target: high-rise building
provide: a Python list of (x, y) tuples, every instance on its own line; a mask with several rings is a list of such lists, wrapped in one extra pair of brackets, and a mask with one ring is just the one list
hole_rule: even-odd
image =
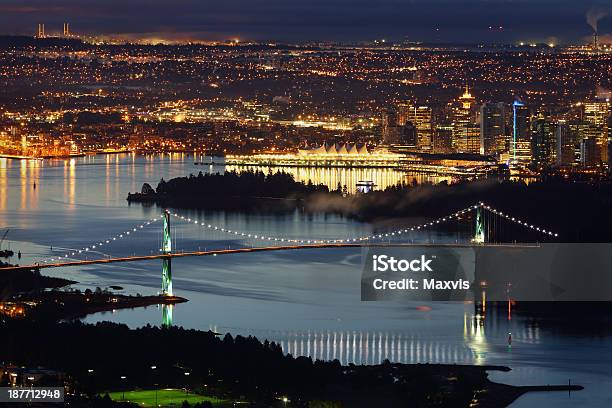
[(584, 122), (589, 126), (585, 129), (587, 133), (585, 133), (584, 137), (595, 139), (601, 153), (602, 154), (601, 161), (606, 163), (608, 160), (608, 120), (610, 116), (610, 102), (606, 99), (599, 99), (584, 103)]
[(417, 149), (426, 151), (432, 149), (433, 129), (432, 109), (428, 106), (409, 104), (398, 104), (398, 119), (399, 125), (404, 126), (406, 122), (410, 122), (415, 126), (417, 134)]
[(399, 141), (403, 129), (404, 128), (398, 125), (398, 114), (393, 110), (385, 110), (382, 115), (382, 138), (384, 143), (390, 145), (397, 144)]
[(520, 101), (515, 101), (512, 106), (513, 108), (513, 129), (511, 145), (511, 161), (513, 165), (526, 166), (531, 162), (531, 137), (530, 126), (531, 116), (530, 109)]
[(532, 120), (532, 163), (533, 167), (540, 170), (556, 162), (556, 139), (554, 133), (553, 125), (548, 116), (541, 112)]
[(567, 167), (572, 166), (576, 164), (577, 150), (577, 146), (579, 146), (579, 134), (575, 126), (571, 126), (568, 122), (561, 121), (556, 128), (555, 132), (556, 144), (556, 163), (558, 166)]
[(437, 153), (451, 153), (455, 151), (453, 145), (453, 129), (452, 125), (448, 124), (438, 124), (435, 129), (433, 143), (433, 151)]
[(495, 155), (505, 151), (505, 138), (506, 134), (505, 123), (505, 104), (501, 102), (498, 103), (486, 103), (481, 106), (480, 118), (481, 122), (480, 129), (480, 138), (481, 154), (490, 155)]
[(586, 168), (591, 168), (599, 166), (601, 163), (601, 156), (600, 147), (596, 139), (590, 138), (586, 138), (581, 140), (581, 165)]
[(607, 161), (608, 167), (608, 171), (611, 175), (612, 173), (612, 117), (611, 115), (608, 119), (608, 146), (607, 144), (608, 150), (608, 163)]
[(458, 102), (453, 110), (453, 144), (456, 151), (467, 153), (481, 153), (480, 138), (480, 126), (476, 124), (476, 100), (470, 93), (466, 85), (465, 93), (458, 99)]
[(402, 134), (399, 141), (400, 145), (412, 150), (416, 150), (418, 145), (418, 141), (417, 130), (416, 126), (410, 121), (406, 121), (403, 127)]

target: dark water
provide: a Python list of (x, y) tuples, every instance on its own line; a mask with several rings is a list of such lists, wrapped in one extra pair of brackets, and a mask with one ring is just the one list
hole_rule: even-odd
[[(361, 251), (354, 249), (287, 251), (198, 258), (174, 258), (173, 265), (175, 293), (191, 300), (172, 309), (174, 325), (254, 336), (280, 342), (287, 353), (361, 364), (376, 364), (387, 358), (392, 361), (412, 363), (416, 362), (509, 365), (512, 372), (492, 374), (494, 379), (511, 384), (565, 384), (568, 380), (588, 387), (583, 392), (533, 394), (521, 398), (514, 406), (596, 407), (612, 405), (612, 376), (608, 373), (612, 360), (612, 337), (605, 335), (569, 335), (531, 324), (517, 314), (487, 313), (484, 318), (475, 313), (473, 304), (435, 302), (427, 304), (360, 301)], [(220, 171), (224, 169), (193, 166), (193, 158), (182, 155), (143, 157), (125, 155), (88, 157), (69, 160), (34, 162), (0, 160), (0, 229), (10, 228), (7, 245), (24, 253), (22, 264), (61, 256), (89, 246), (88, 257), (155, 253), (161, 244), (160, 222), (138, 228), (144, 222), (160, 214), (160, 209), (126, 204), (126, 192), (139, 190), (144, 181), (155, 185), (162, 176), (167, 179), (199, 171)], [(374, 227), (333, 216), (311, 216), (298, 213), (271, 215), (228, 214), (223, 212), (189, 213), (181, 213), (199, 222), (245, 232), (290, 238), (347, 238), (371, 233)], [(127, 293), (155, 294), (160, 288), (161, 261), (48, 270), (49, 274), (79, 281), (78, 288), (118, 285)], [(262, 244), (191, 224), (175, 222), (173, 229), (176, 251)], [(157, 307), (91, 315), (86, 321), (110, 320), (136, 326), (162, 323), (162, 310)], [(118, 234), (125, 236), (106, 245), (104, 241)], [(435, 240), (451, 239), (434, 233)], [(511, 348), (507, 340), (510, 331), (513, 339)], [(93, 249), (100, 241), (105, 245)]]

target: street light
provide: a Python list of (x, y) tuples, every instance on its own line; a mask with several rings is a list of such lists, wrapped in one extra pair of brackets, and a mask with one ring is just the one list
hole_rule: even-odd
[(87, 377), (88, 381), (88, 385), (87, 383), (88, 388), (87, 392), (93, 394), (94, 385), (93, 381), (93, 377), (94, 369), (87, 369), (88, 375)]
[[(155, 390), (155, 405), (157, 408), (158, 404), (158, 387), (157, 383), (154, 382)], [(157, 366), (153, 365), (150, 367), (153, 372), (157, 369)]]
[[(125, 401), (125, 385), (122, 390), (122, 401)], [(128, 378), (125, 376), (121, 376), (120, 378), (121, 380), (125, 380)]]
[[(186, 377), (185, 387), (186, 395), (188, 395), (188, 388), (187, 379)], [(189, 372), (184, 372), (184, 374), (187, 378), (190, 374)]]

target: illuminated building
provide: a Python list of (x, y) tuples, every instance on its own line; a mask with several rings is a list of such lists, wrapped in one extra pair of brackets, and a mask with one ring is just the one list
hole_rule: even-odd
[(610, 115), (610, 103), (608, 100), (598, 99), (597, 100), (583, 104), (584, 112), (584, 120), (586, 124), (591, 125), (586, 127), (584, 137), (587, 138), (591, 138), (596, 140), (602, 156), (601, 159), (602, 162), (607, 162), (608, 128), (608, 119)]
[(480, 134), (481, 154), (494, 155), (506, 151), (505, 128), (505, 104), (500, 102), (501, 103), (486, 103), (481, 106), (481, 123)]
[(411, 121), (407, 121), (404, 126), (401, 139), (399, 144), (407, 148), (412, 150), (416, 150), (418, 143), (418, 134), (417, 127)]
[(596, 139), (590, 138), (582, 139), (580, 147), (581, 147), (581, 165), (586, 168), (593, 168), (599, 166), (601, 162), (601, 156), (600, 147)]
[(398, 107), (398, 122), (400, 125), (404, 125), (408, 122), (410, 122), (415, 126), (417, 135), (417, 147), (421, 150), (432, 150), (433, 129), (432, 110), (429, 106), (418, 106), (410, 104), (400, 104)]
[(555, 131), (556, 145), (556, 164), (559, 166), (566, 167), (573, 166), (576, 162), (577, 153), (576, 155), (577, 147), (579, 144), (579, 134), (577, 129), (564, 121), (561, 121), (558, 125)]
[(399, 142), (403, 127), (399, 125), (399, 121), (397, 112), (391, 110), (387, 110), (383, 112), (382, 119), (382, 139), (385, 144), (390, 145), (396, 144)]
[(512, 155), (512, 160), (513, 165), (520, 165), (527, 166), (531, 161), (531, 146), (530, 123), (530, 118), (531, 116), (529, 108), (519, 101), (515, 101), (513, 104), (513, 131), (511, 151)]
[(471, 95), (467, 86), (464, 93), (459, 99), (458, 104), (453, 111), (453, 137), (454, 147), (457, 152), (466, 153), (474, 153), (478, 154), (481, 152), (480, 141), (480, 127), (475, 122), (475, 98)]
[(445, 124), (441, 124), (436, 126), (434, 134), (433, 144), (433, 148), (434, 152), (439, 153), (450, 153), (454, 152), (453, 143), (453, 129), (452, 125)]
[(540, 170), (554, 163), (555, 163), (556, 149), (556, 141), (553, 130), (553, 125), (550, 120), (549, 117), (542, 112), (540, 112), (534, 119), (532, 122), (532, 163), (535, 168)]

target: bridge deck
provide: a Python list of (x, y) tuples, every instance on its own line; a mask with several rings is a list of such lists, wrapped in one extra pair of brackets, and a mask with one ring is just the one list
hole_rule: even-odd
[(399, 243), (395, 244), (383, 243), (379, 244), (363, 243), (364, 244), (356, 243), (352, 244), (343, 243), (341, 244), (318, 244), (262, 247), (212, 250), (206, 251), (181, 252), (166, 254), (149, 255), (109, 258), (60, 262), (7, 267), (0, 270), (35, 269), (105, 264), (142, 261), (160, 259), (176, 258), (196, 256), (211, 256), (233, 254), (273, 251), (308, 249), (336, 248), (391, 247), (421, 247), (460, 248), (483, 247), (509, 247), (513, 248), (530, 247), (537, 247), (539, 244), (427, 244)]

